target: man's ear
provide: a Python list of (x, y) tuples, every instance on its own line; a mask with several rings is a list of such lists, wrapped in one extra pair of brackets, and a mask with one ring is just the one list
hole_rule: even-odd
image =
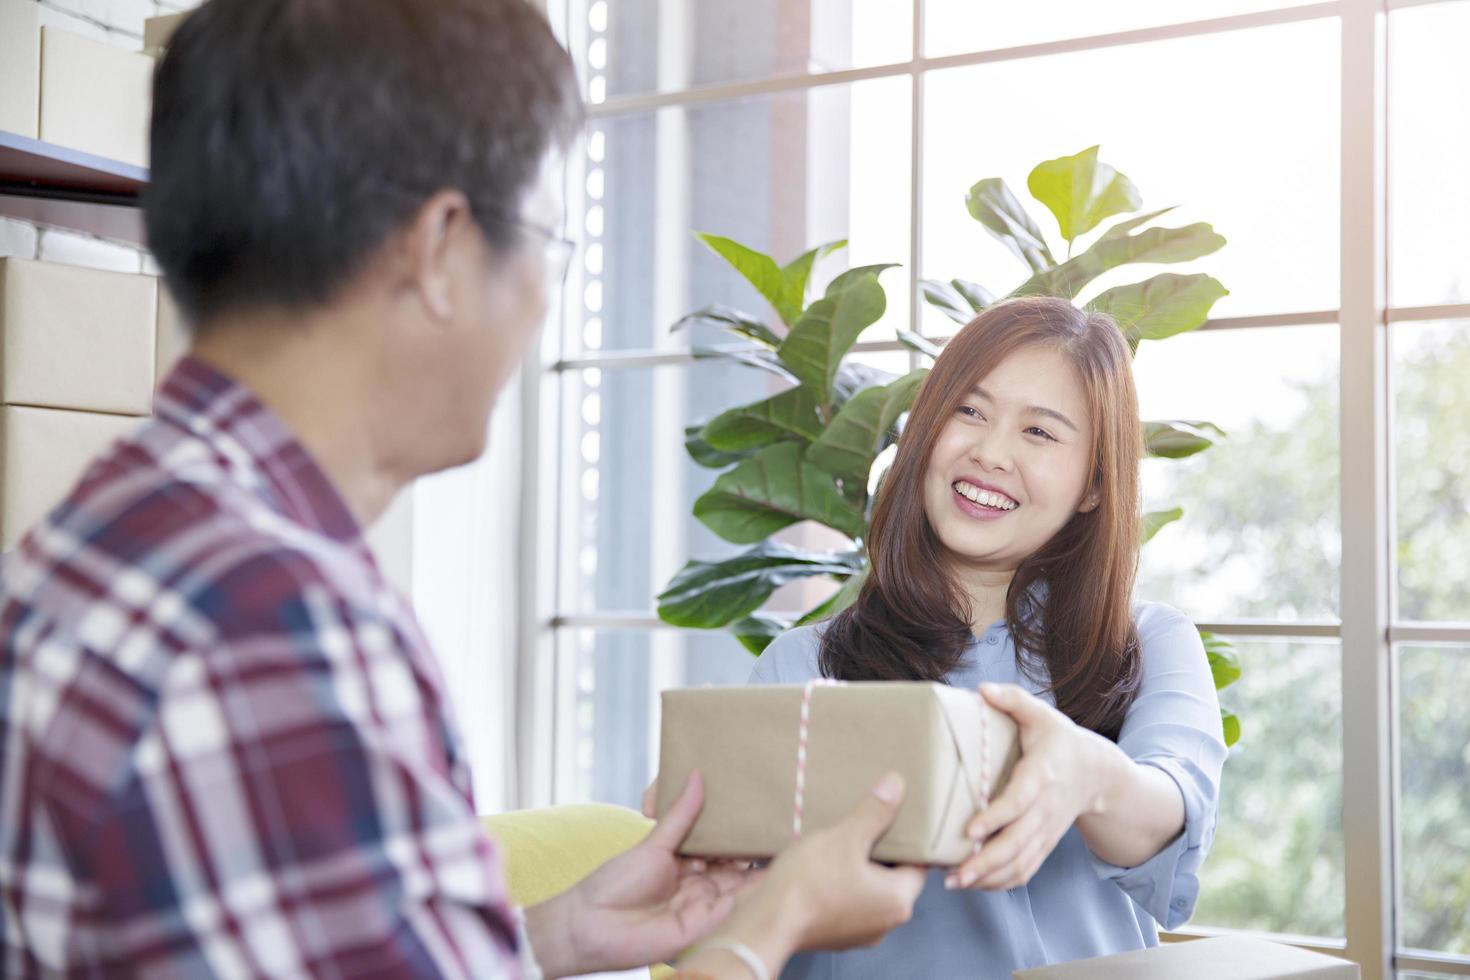
[(458, 190), (440, 190), (421, 205), (401, 234), (402, 260), (410, 288), (417, 293), (424, 306), (436, 320), (449, 320), (454, 314), (454, 272), (457, 262), (456, 247), (473, 228), (473, 218), (467, 199)]

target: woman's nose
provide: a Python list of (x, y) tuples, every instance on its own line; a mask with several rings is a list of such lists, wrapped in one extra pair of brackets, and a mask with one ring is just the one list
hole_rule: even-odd
[(1010, 441), (1002, 432), (993, 429), (978, 435), (970, 450), (970, 460), (983, 469), (1008, 471), (1012, 468), (1013, 454)]

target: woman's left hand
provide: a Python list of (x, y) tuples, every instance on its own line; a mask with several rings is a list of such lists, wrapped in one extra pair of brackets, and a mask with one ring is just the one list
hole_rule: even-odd
[(1100, 736), (1080, 727), (1054, 707), (1016, 685), (981, 684), (980, 692), (991, 705), (1017, 721), (1022, 753), (1002, 793), (971, 820), (966, 832), (971, 839), (981, 842), (979, 850), (946, 878), (946, 887), (997, 890), (1017, 887), (1028, 882), (1077, 818), (1092, 808), (1100, 790), (1097, 783)]

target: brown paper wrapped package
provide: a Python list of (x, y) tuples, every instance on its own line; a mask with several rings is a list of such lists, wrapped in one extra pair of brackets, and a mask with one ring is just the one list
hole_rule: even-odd
[[(872, 856), (886, 862), (954, 866), (973, 851), (963, 829), (985, 800), (998, 794), (1020, 752), (1013, 720), (984, 703), (977, 692), (921, 682), (872, 682), (814, 687), (810, 705), (802, 833), (814, 832), (839, 822), (886, 771), (896, 770), (906, 778), (906, 798), (892, 827), (878, 842)], [(662, 737), (657, 809), (661, 815), (670, 807), (691, 770), (698, 769), (704, 778), (706, 802), (681, 852), (704, 857), (763, 858), (776, 854), (792, 841), (803, 685), (669, 690), (662, 694)]]

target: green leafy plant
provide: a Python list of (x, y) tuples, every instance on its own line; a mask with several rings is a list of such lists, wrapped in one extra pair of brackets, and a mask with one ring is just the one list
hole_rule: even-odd
[[(706, 307), (679, 320), (675, 330), (698, 324), (717, 326), (750, 344), (737, 352), (696, 350), (700, 356), (727, 357), (778, 376), (791, 386), (769, 398), (730, 410), (686, 428), (686, 450), (699, 465), (725, 471), (694, 504), (694, 516), (724, 540), (749, 547), (731, 557), (712, 562), (692, 560), (673, 578), (658, 599), (660, 616), (674, 626), (729, 629), (751, 651), (758, 654), (781, 630), (832, 615), (853, 600), (867, 568), (863, 547), (869, 514), (868, 477), (874, 458), (896, 440), (898, 418), (908, 409), (926, 370), (898, 377), (846, 358), (860, 333), (883, 316), (887, 300), (877, 277), (894, 264), (862, 266), (839, 274), (818, 295), (809, 285), (815, 260), (846, 246), (841, 240), (812, 248), (786, 265), (727, 238), (700, 233), (699, 238), (751, 283), (775, 312), (780, 327), (774, 328), (752, 315), (725, 307)], [(757, 612), (775, 590), (787, 582), (817, 575), (843, 583), (834, 596), (795, 620)], [(816, 521), (846, 536), (850, 546), (836, 551), (808, 551), (769, 538), (800, 521)]]
[[(882, 317), (886, 301), (878, 278), (891, 264), (857, 267), (841, 274), (815, 297), (809, 281), (816, 260), (845, 246), (845, 241), (821, 245), (784, 264), (727, 238), (700, 233), (699, 238), (753, 285), (775, 313), (779, 326), (725, 306), (707, 307), (682, 318), (675, 329), (703, 323), (724, 329), (747, 343), (737, 351), (697, 350), (699, 356), (726, 357), (779, 376), (791, 386), (763, 401), (738, 407), (686, 428), (686, 449), (697, 464), (725, 471), (694, 505), (694, 516), (720, 537), (748, 548), (719, 562), (689, 561), (658, 597), (660, 618), (675, 626), (728, 629), (755, 654), (784, 629), (830, 617), (853, 601), (868, 571), (864, 550), (875, 462), (897, 440), (901, 421), (927, 371), (921, 369), (897, 378), (846, 357), (862, 331)], [(1127, 265), (1185, 262), (1213, 253), (1225, 242), (1207, 223), (1165, 228), (1153, 223), (1173, 209), (1137, 214), (1098, 230), (1105, 221), (1140, 210), (1141, 196), (1128, 178), (1100, 160), (1095, 146), (1078, 154), (1044, 162), (1031, 171), (1027, 188), (1054, 216), (1066, 248), (1060, 262), (1041, 228), (1000, 178), (976, 182), (965, 201), (971, 215), (1027, 265), (1030, 276), (1005, 295), (964, 279), (921, 282), (923, 299), (962, 325), (1000, 298), (1043, 294), (1074, 300), (1100, 276)], [(1113, 316), (1133, 347), (1197, 329), (1227, 290), (1209, 275), (1160, 273), (1145, 280), (1104, 289), (1084, 305)], [(1179, 459), (1205, 451), (1225, 433), (1204, 420), (1143, 421), (1147, 452), (1154, 457)], [(759, 611), (775, 590), (788, 582), (819, 575), (841, 583), (833, 596), (794, 620)], [(815, 521), (846, 536), (848, 547), (830, 552), (806, 551), (770, 538), (800, 521)], [(1239, 658), (1226, 639), (1202, 632), (1217, 688), (1227, 687), (1240, 676)], [(1144, 514), (1144, 543), (1184, 514), (1177, 508)], [(935, 357), (940, 348), (909, 330), (898, 331), (901, 342), (924, 356)], [(1241, 725), (1233, 714), (1221, 712), (1227, 744), (1237, 741)]]

